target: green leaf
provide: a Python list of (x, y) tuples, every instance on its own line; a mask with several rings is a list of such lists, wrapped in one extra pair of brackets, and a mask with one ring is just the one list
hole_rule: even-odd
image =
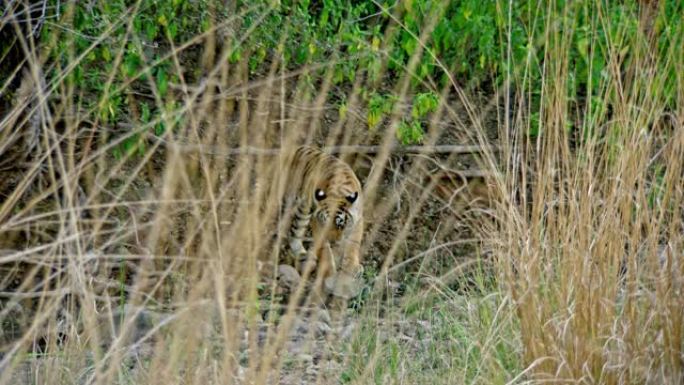
[(306, 60), (308, 56), (308, 51), (307, 46), (303, 45), (299, 45), (295, 55), (295, 62), (298, 64), (303, 64)]
[(540, 115), (538, 111), (537, 112), (533, 112), (530, 116), (529, 128), (528, 133), (530, 137), (534, 138), (538, 137), (541, 131), (540, 130)]
[(147, 39), (151, 41), (155, 39), (157, 35), (158, 31), (157, 25), (151, 21), (147, 21), (145, 24), (145, 35)]
[(138, 70), (140, 66), (141, 62), (140, 57), (134, 52), (130, 52), (125, 55), (122, 65), (123, 65), (124, 73), (127, 76), (134, 76)]
[(319, 19), (319, 25), (321, 29), (323, 29), (327, 26), (329, 18), (329, 12), (327, 8), (324, 8), (324, 9)]
[(588, 55), (588, 49), (589, 43), (587, 37), (583, 37), (578, 40), (577, 45), (578, 52), (579, 52), (582, 58), (586, 61), (587, 61)]
[(137, 154), (141, 157), (145, 155), (146, 151), (146, 145), (144, 141), (143, 140), (139, 140), (141, 141), (138, 141), (136, 146), (137, 152)]
[(266, 49), (262, 46), (260, 46), (257, 50), (256, 52), (257, 60), (259, 64), (263, 63), (267, 55)]
[(239, 62), (241, 59), (241, 49), (238, 47), (237, 47), (233, 49), (229, 56), (229, 62), (232, 64)]
[(142, 123), (148, 123), (150, 120), (151, 112), (148, 104), (146, 103), (142, 103), (141, 106), (141, 117), (140, 119)]
[(424, 117), (428, 113), (432, 112), (436, 110), (439, 104), (439, 97), (435, 94), (431, 92), (426, 93), (420, 93), (415, 96), (414, 100), (411, 114), (413, 118), (419, 118)]
[(209, 30), (210, 26), (210, 21), (206, 18), (204, 18), (200, 23), (200, 30), (201, 32), (205, 32)]
[(122, 146), (125, 153), (129, 156), (133, 155), (136, 150), (136, 143), (138, 139), (137, 134), (130, 137), (128, 138), (123, 141)]
[(111, 53), (108, 47), (106, 46), (104, 46), (101, 51), (102, 58), (106, 61), (110, 61), (112, 57), (111, 58)]
[(382, 119), (382, 113), (378, 111), (369, 110), (367, 116), (367, 123), (370, 129), (374, 129), (379, 123)]
[(142, 21), (140, 17), (138, 16), (139, 17), (134, 17), (133, 24), (133, 31), (137, 34), (141, 32), (142, 30)]
[(379, 50), (381, 42), (379, 37), (375, 36), (374, 36), (371, 41), (371, 50), (374, 51), (374, 52)]
[(338, 84), (344, 81), (345, 76), (345, 72), (343, 66), (339, 65), (341, 66), (336, 66), (336, 67), (333, 74), (332, 80), (334, 84)]
[(163, 135), (166, 130), (165, 127), (165, 123), (164, 125), (163, 121), (161, 121), (155, 125), (154, 132), (156, 136), (160, 136)]
[(348, 111), (348, 107), (346, 103), (347, 102), (342, 102), (339, 107), (338, 110), (339, 119), (341, 120), (345, 119), (346, 116)]
[(414, 53), (417, 46), (417, 42), (416, 41), (413, 37), (408, 34), (406, 34), (406, 36), (403, 40), (401, 46), (409, 57)]
[(157, 70), (156, 82), (159, 92), (161, 96), (165, 96), (168, 88), (168, 77), (166, 71), (162, 68), (161, 68)]
[(177, 23), (173, 22), (172, 22), (168, 24), (167, 29), (169, 36), (172, 40), (177, 36), (178, 28)]
[(370, 80), (373, 81), (379, 80), (382, 74), (381, 72), (382, 68), (382, 61), (374, 57), (372, 57), (369, 62), (367, 68)]
[(398, 139), (401, 143), (405, 145), (416, 144), (421, 143), (423, 139), (424, 133), (423, 129), (419, 121), (415, 120), (410, 122), (403, 121), (400, 123), (396, 134)]

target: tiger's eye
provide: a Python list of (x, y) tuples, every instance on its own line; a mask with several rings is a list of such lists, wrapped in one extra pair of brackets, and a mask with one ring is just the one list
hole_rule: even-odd
[(318, 201), (320, 201), (326, 198), (326, 195), (324, 191), (320, 189), (316, 189), (315, 194), (315, 199)]
[(355, 192), (351, 194), (347, 196), (346, 195), (346, 200), (350, 203), (354, 203), (358, 196), (358, 192)]

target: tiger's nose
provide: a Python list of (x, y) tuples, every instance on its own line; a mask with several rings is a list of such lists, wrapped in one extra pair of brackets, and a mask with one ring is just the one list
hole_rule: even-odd
[(342, 229), (344, 227), (345, 223), (345, 219), (344, 215), (342, 215), (338, 214), (335, 218), (335, 224), (338, 229)]

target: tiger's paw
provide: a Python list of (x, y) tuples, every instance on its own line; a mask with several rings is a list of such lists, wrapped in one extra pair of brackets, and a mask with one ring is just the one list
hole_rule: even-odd
[(365, 268), (361, 265), (357, 265), (352, 267), (347, 270), (349, 275), (354, 277), (357, 280), (361, 281), (363, 275), (364, 269)]
[(297, 260), (302, 260), (306, 259), (308, 252), (304, 246), (302, 241), (298, 239), (294, 239), (289, 242), (289, 251), (296, 261)]
[(324, 283), (326, 291), (334, 296), (346, 299), (350, 299), (359, 295), (363, 287), (363, 284), (360, 273), (350, 274), (346, 272), (340, 272), (335, 275), (327, 278)]

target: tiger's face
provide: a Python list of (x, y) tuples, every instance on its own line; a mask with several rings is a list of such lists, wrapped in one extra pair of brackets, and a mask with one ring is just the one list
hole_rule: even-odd
[(328, 225), (331, 232), (342, 234), (346, 229), (350, 229), (358, 220), (360, 215), (361, 199), (361, 187), (355, 176), (343, 175), (335, 175), (331, 177), (323, 179), (316, 184), (313, 192), (313, 200), (314, 204), (313, 217), (320, 225), (324, 226)]

